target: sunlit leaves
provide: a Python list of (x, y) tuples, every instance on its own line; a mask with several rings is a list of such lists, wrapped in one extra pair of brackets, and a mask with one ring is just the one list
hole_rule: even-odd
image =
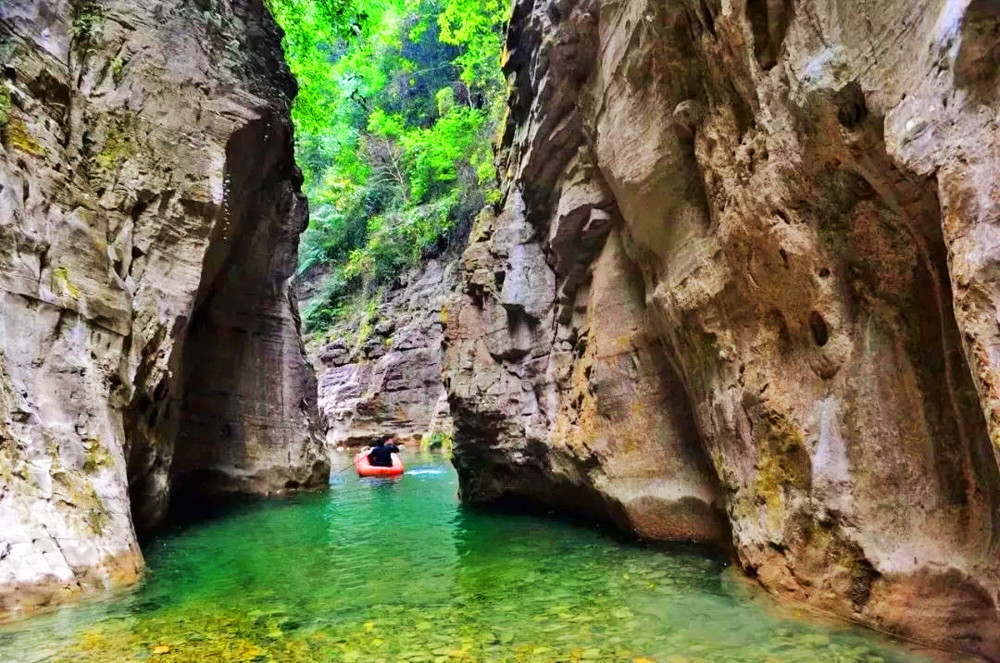
[(442, 42), (462, 46), (464, 51), (455, 61), (462, 69), (461, 80), (471, 87), (492, 87), (500, 82), (500, 59), (502, 51), (502, 36), (501, 27), (508, 18), (509, 4), (503, 0), (444, 0), (443, 10), (437, 19), (441, 29), (440, 38)]
[(477, 150), (477, 145), (482, 148), (481, 131), (485, 118), (481, 112), (467, 107), (454, 106), (429, 129), (414, 129), (402, 136), (402, 142), (409, 158), (408, 162), (412, 195), (418, 201), (425, 202), (429, 196), (448, 194), (441, 184), (456, 181), (457, 169), (460, 163), (483, 158), (482, 149)]
[(300, 89), (293, 112), (296, 128), (297, 159), (304, 172), (311, 206), (311, 223), (301, 241), (300, 269), (320, 264), (329, 277), (305, 312), (307, 328), (316, 329), (336, 319), (346, 298), (359, 290), (373, 293), (441, 244), (455, 226), (497, 196), (491, 144), (503, 90), (499, 64), (503, 25), (506, 15), (506, 0), (267, 0), (285, 33), (284, 49)]

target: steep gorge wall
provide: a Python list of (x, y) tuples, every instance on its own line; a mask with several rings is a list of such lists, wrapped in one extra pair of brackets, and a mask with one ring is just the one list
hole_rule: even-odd
[(907, 637), (1000, 660), (1000, 489), (996, 227), (1000, 219), (1000, 135), (995, 126), (1000, 86), (1000, 20), (995, 2), (820, 2), (787, 0), (541, 1), (515, 2), (505, 66), (512, 91), (502, 147), (508, 182), (502, 210), (477, 222), (463, 258), (460, 291), (449, 307), (444, 375), (456, 428), (455, 462), (465, 500), (527, 499), (597, 514), (645, 537), (731, 543), (743, 568), (774, 593)]
[(401, 443), (419, 443), (425, 435), (440, 433), (450, 436), (453, 428), (447, 399), (441, 379), (443, 322), (447, 315), (445, 303), (457, 286), (458, 274), (457, 255), (448, 252), (407, 271), (387, 294), (365, 330), (345, 322), (328, 331), (329, 341), (319, 342), (314, 361), (319, 378), (318, 402), (328, 447), (355, 447), (374, 443), (381, 435), (393, 435)]
[(282, 60), (278, 30), (260, 1), (129, 2), (114, 0), (5, 0), (0, 6), (0, 262), (0, 354), (0, 615), (62, 600), (92, 588), (134, 579), (142, 563), (134, 532), (162, 521), (175, 488), (201, 496), (208, 491), (273, 492), (324, 483), (329, 467), (316, 428), (315, 381), (303, 353), (289, 281), (307, 212), (293, 158), (289, 107), (295, 84)]

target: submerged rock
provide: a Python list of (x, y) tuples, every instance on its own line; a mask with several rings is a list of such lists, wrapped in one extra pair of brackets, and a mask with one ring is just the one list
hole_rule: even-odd
[(463, 257), (460, 291), (449, 306), (444, 374), (456, 430), (455, 463), (468, 501), (529, 500), (597, 514), (647, 538), (731, 542), (742, 566), (773, 592), (923, 642), (1000, 660), (1000, 473), (997, 450), (1000, 410), (995, 243), (999, 134), (993, 124), (1000, 72), (995, 58), (998, 21), (994, 3), (859, 3), (678, 1), (605, 3), (582, 0), (563, 4), (516, 2), (508, 38), (509, 114), (502, 144), (509, 179), (500, 213), (480, 219)]
[(82, 591), (134, 579), (142, 562), (133, 527), (144, 530), (162, 520), (174, 485), (194, 491), (270, 492), (324, 483), (329, 467), (316, 432), (315, 383), (302, 350), (289, 282), (307, 212), (292, 154), (289, 101), (296, 87), (281, 58), (278, 31), (261, 2), (213, 3), (209, 12), (189, 3), (43, 0), (5, 0), (0, 6), (0, 263), (0, 615), (62, 600)]

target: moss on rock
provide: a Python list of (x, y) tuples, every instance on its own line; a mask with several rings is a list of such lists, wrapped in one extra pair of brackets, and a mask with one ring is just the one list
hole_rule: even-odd
[(11, 114), (11, 98), (9, 89), (6, 86), (0, 85), (0, 131), (10, 122)]
[(104, 144), (100, 152), (94, 157), (94, 162), (102, 172), (110, 172), (116, 169), (121, 162), (135, 156), (139, 153), (138, 143), (135, 136), (135, 117), (130, 114), (119, 114), (113, 118), (108, 130)]
[(58, 266), (53, 270), (52, 285), (53, 290), (60, 290), (64, 292), (73, 299), (78, 299), (81, 293), (80, 288), (71, 282), (68, 269), (64, 266)]
[(46, 152), (45, 148), (41, 144), (31, 133), (26, 124), (21, 119), (12, 119), (8, 117), (6, 126), (2, 126), (3, 131), (4, 143), (7, 147), (14, 149), (36, 156), (44, 156)]
[(113, 458), (107, 451), (99, 440), (95, 438), (91, 438), (84, 441), (85, 456), (83, 470), (88, 473), (94, 473), (105, 467), (109, 467), (113, 465)]
[(780, 529), (782, 518), (782, 502), (785, 490), (790, 488), (807, 491), (811, 484), (811, 464), (803, 433), (788, 417), (780, 413), (770, 411), (765, 413), (758, 429), (758, 448), (757, 475), (754, 487), (757, 502), (765, 504), (767, 508), (766, 520), (768, 528), (773, 531)]

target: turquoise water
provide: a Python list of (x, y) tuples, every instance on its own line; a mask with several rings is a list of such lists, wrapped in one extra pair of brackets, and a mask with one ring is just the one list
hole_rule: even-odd
[(213, 518), (168, 532), (146, 546), (148, 572), (137, 589), (0, 628), (0, 661), (464, 661), (770, 661), (927, 661), (860, 629), (781, 617), (771, 599), (740, 581), (723, 562), (695, 549), (668, 549), (624, 544), (598, 530), (531, 516), (487, 513), (463, 508), (456, 500), (457, 480), (448, 462), (436, 456), (407, 456), (408, 473), (398, 480), (361, 480), (349, 473), (335, 475), (330, 491), (232, 507)]

